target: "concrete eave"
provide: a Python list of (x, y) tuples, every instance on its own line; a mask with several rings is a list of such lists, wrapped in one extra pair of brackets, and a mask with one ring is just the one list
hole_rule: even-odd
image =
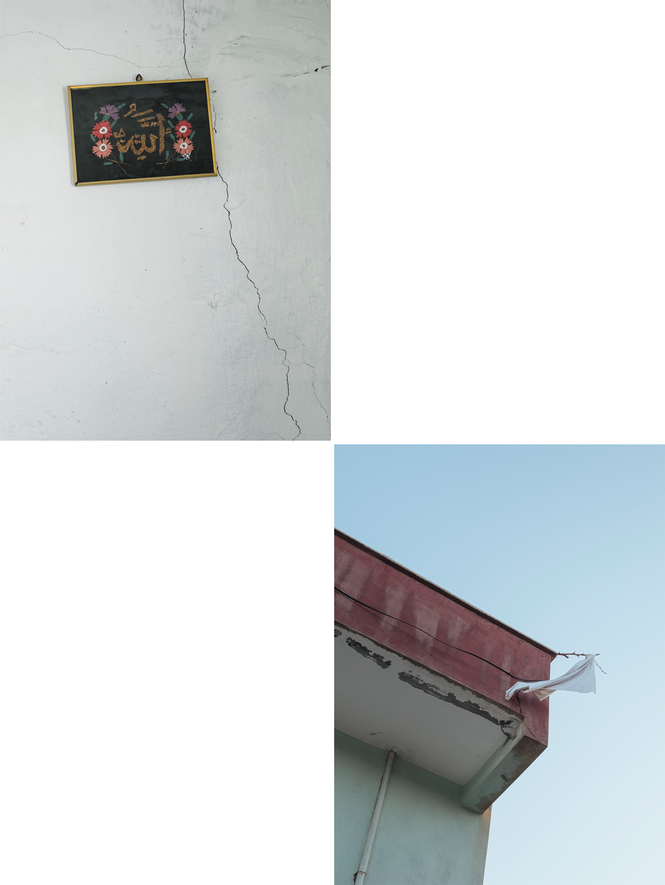
[(446, 779), (462, 806), (476, 813), (483, 813), (514, 781), (546, 747), (526, 733), (524, 717), (501, 705), (374, 642), (338, 623), (335, 630), (335, 728), (380, 749), (393, 750), (402, 758)]
[[(455, 737), (456, 752), (460, 752), (459, 736), (467, 729), (470, 740), (482, 743), (477, 770), (449, 778), (460, 787), (460, 802), (466, 808), (481, 813), (547, 748), (549, 700), (540, 701), (532, 694), (505, 700), (505, 692), (517, 681), (540, 681), (550, 678), (550, 663), (557, 653), (336, 530), (335, 537), (335, 620), (339, 630), (349, 631), (343, 642), (353, 633), (368, 652), (355, 655), (355, 672), (345, 663), (341, 670), (349, 683), (356, 682), (345, 694), (356, 720), (354, 736), (366, 741), (369, 733), (384, 730), (369, 722), (356, 693), (365, 689), (368, 709), (384, 691), (388, 681), (380, 681), (375, 655), (393, 661), (393, 672), (412, 673), (411, 688), (429, 686), (426, 692), (439, 706), (418, 707), (420, 733), (410, 728), (411, 746), (436, 743), (447, 732)], [(484, 726), (472, 714), (481, 719), (510, 720), (520, 725), (509, 735), (505, 735), (488, 751), (492, 740), (481, 741)], [(419, 764), (447, 778), (444, 741), (440, 742), (444, 757), (429, 765), (434, 755), (421, 754)], [(404, 708), (404, 717), (414, 717), (413, 699), (396, 682), (391, 689)], [(464, 724), (441, 705), (465, 706), (468, 715)], [(361, 659), (374, 669), (362, 670)], [(385, 709), (380, 714), (387, 720)]]

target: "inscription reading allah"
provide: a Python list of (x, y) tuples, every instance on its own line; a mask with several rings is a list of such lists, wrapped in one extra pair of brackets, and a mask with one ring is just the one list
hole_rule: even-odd
[[(115, 131), (114, 126), (119, 120), (121, 110), (126, 104), (102, 106), (93, 116), (96, 122), (101, 114), (102, 119), (94, 125), (91, 136), (94, 143), (92, 150), (96, 157), (103, 158), (106, 165), (116, 164), (127, 175), (125, 156), (133, 155), (137, 161), (145, 161), (149, 155), (155, 155), (154, 159), (164, 159), (157, 165), (164, 166), (176, 159), (180, 161), (189, 160), (194, 148), (192, 139), (194, 132), (191, 123), (192, 113), (185, 119), (186, 108), (178, 102), (169, 107), (162, 105), (168, 112), (168, 119), (161, 112), (155, 112), (154, 108), (140, 110), (134, 101), (122, 118), (124, 123)], [(140, 132), (139, 129), (156, 129), (156, 132)], [(111, 155), (117, 150), (119, 160)]]

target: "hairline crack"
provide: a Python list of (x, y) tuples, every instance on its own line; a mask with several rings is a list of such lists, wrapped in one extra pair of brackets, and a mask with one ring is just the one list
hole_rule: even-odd
[(282, 363), (286, 371), (285, 376), (287, 392), (286, 398), (283, 404), (283, 411), (293, 422), (298, 430), (297, 435), (292, 439), (297, 440), (302, 434), (302, 430), (294, 415), (289, 412), (286, 407), (290, 398), (290, 365), (287, 351), (279, 345), (275, 338), (269, 334), (267, 318), (261, 307), (262, 296), (258, 287), (250, 275), (249, 269), (241, 257), (232, 235), (232, 219), (228, 204), (230, 197), (228, 184), (222, 175), (218, 168), (217, 173), (226, 190), (226, 199), (223, 204), (229, 218), (229, 238), (238, 260), (245, 270), (246, 276), (256, 292), (257, 296), (257, 309), (260, 316), (265, 335), (273, 343), (275, 347), (283, 356)]
[(186, 44), (186, 21), (185, 0), (182, 0), (183, 29), (182, 35), (183, 49), (183, 61), (188, 74), (192, 79), (192, 75), (189, 69), (186, 58), (187, 47)]
[(308, 363), (303, 357), (302, 359), (303, 363), (309, 367), (312, 371), (313, 377), (311, 384), (315, 397), (321, 408), (326, 416), (329, 429), (331, 428), (329, 413), (324, 406), (318, 396), (315, 385), (315, 379), (318, 379), (314, 366)]

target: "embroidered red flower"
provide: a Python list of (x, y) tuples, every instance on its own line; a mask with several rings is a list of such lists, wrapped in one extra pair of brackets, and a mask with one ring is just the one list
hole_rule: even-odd
[(105, 139), (98, 141), (94, 144), (92, 148), (93, 152), (96, 156), (101, 158), (109, 156), (113, 148), (111, 144)]
[(112, 135), (112, 131), (109, 121), (103, 121), (96, 124), (93, 129), (92, 133), (95, 138), (102, 139), (108, 139)]
[(186, 138), (192, 130), (192, 126), (187, 120), (183, 120), (178, 122), (175, 126), (175, 133), (178, 138)]
[(182, 156), (188, 156), (191, 152), (193, 148), (193, 144), (189, 138), (176, 138), (174, 145), (175, 150)]

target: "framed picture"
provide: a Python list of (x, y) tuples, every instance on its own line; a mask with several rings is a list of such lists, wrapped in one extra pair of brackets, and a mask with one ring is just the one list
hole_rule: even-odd
[(207, 78), (181, 80), (146, 81), (88, 86), (69, 86), (69, 97), (75, 185), (213, 176), (217, 174), (208, 83)]

